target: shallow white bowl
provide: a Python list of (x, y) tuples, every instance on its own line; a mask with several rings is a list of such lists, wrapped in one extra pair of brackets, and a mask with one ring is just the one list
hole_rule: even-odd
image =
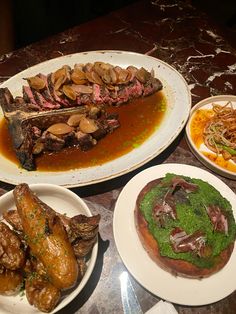
[[(90, 216), (92, 215), (89, 209), (83, 200), (73, 192), (63, 187), (51, 184), (33, 184), (29, 186), (37, 195), (40, 199), (51, 207), (56, 211), (62, 214), (65, 214), (70, 217), (80, 214)], [(31, 314), (42, 313), (28, 303), (25, 295), (19, 294), (15, 296), (0, 296), (0, 313), (3, 314), (20, 314), (18, 313)], [(93, 248), (90, 258), (87, 263), (87, 270), (81, 281), (72, 289), (68, 290), (68, 292), (63, 293), (63, 297), (57, 306), (51, 313), (55, 313), (64, 307), (78, 295), (87, 282), (93, 270), (96, 261), (98, 248), (98, 244), (96, 243)], [(15, 205), (13, 197), (13, 190), (0, 197), (0, 215), (7, 210), (14, 209)]]

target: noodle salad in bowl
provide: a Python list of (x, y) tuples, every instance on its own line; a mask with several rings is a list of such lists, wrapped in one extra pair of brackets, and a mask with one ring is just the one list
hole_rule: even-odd
[(207, 147), (212, 151), (218, 154), (222, 154), (222, 157), (226, 160), (232, 159), (236, 163), (236, 109), (234, 109), (231, 101), (229, 101), (223, 106), (219, 105), (215, 103), (212, 104), (214, 114), (207, 124), (204, 130), (203, 135), (204, 142)]
[(210, 97), (199, 102), (192, 108), (189, 120), (186, 126), (186, 138), (191, 150), (202, 163), (212, 170), (230, 179), (236, 180), (236, 96), (228, 95), (222, 95)]

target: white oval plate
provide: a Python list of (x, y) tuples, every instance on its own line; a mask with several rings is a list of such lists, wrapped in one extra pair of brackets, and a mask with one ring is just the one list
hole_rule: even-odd
[[(67, 64), (72, 66), (76, 63), (82, 63), (100, 61), (106, 62), (123, 67), (130, 65), (138, 67), (143, 67), (149, 70), (154, 69), (155, 76), (161, 80), (164, 86), (163, 91), (167, 101), (167, 111), (163, 120), (158, 130), (149, 137), (140, 147), (136, 148), (127, 154), (100, 166), (96, 166), (92, 167), (60, 172), (42, 172), (37, 171), (29, 172), (16, 166), (16, 165), (0, 155), (0, 180), (8, 183), (17, 184), (21, 182), (27, 182), (28, 184), (45, 182), (70, 187), (89, 185), (111, 179), (129, 172), (143, 165), (158, 155), (169, 146), (183, 129), (188, 118), (191, 107), (191, 97), (188, 86), (184, 79), (173, 67), (162, 61), (152, 57), (136, 53), (121, 51), (95, 51), (89, 52), (79, 53), (61, 57), (44, 62), (30, 68), (16, 75), (2, 84), (1, 87), (8, 87), (14, 96), (21, 95), (21, 89), (24, 82), (23, 78), (35, 75), (40, 72), (46, 74), (56, 70), (63, 65)], [(0, 111), (0, 119), (2, 114)]]
[(231, 279), (236, 277), (236, 247), (234, 250), (229, 261), (223, 269), (217, 273), (207, 278), (201, 280), (176, 277), (163, 270), (152, 260), (144, 249), (139, 239), (135, 226), (134, 215), (134, 211), (138, 195), (144, 186), (152, 180), (164, 177), (168, 173), (173, 173), (201, 179), (206, 181), (220, 191), (223, 197), (227, 198), (231, 204), (236, 218), (236, 196), (232, 190), (218, 178), (206, 171), (196, 167), (182, 164), (162, 164), (147, 169), (134, 176), (126, 185), (120, 194), (117, 201), (114, 212), (113, 226), (115, 242), (119, 253), (125, 265), (129, 271), (142, 286), (157, 296), (170, 302), (185, 305), (198, 306), (215, 302), (231, 294), (236, 289), (236, 281)]
[[(207, 166), (210, 169), (221, 175), (231, 179), (236, 180), (236, 171), (231, 171), (222, 166), (219, 165), (213, 161), (211, 161), (208, 157), (203, 154), (206, 153), (210, 153), (217, 159), (217, 154), (209, 150), (203, 142), (198, 149), (197, 147), (192, 139), (191, 132), (191, 123), (194, 116), (197, 111), (203, 109), (212, 109), (212, 103), (216, 103), (222, 106), (226, 105), (229, 100), (232, 104), (236, 110), (236, 96), (230, 95), (220, 95), (218, 96), (213, 96), (205, 99), (196, 104), (191, 110), (190, 117), (186, 126), (186, 138), (188, 143), (191, 150), (201, 162)], [(228, 164), (232, 164), (236, 170), (236, 164), (231, 160), (224, 163)], [(221, 158), (221, 155), (218, 157)]]
[[(92, 215), (89, 209), (82, 199), (74, 193), (66, 188), (50, 184), (33, 184), (29, 186), (37, 195), (40, 199), (51, 207), (56, 211), (62, 214), (67, 214), (68, 218), (79, 214), (83, 214), (88, 216)], [(22, 296), (19, 294), (15, 296), (4, 296), (0, 295), (0, 314), (17, 314), (19, 313), (30, 314), (42, 313), (27, 302), (26, 295)], [(87, 263), (87, 269), (85, 274), (81, 281), (74, 288), (64, 292), (63, 297), (55, 309), (51, 313), (55, 313), (64, 307), (78, 295), (87, 282), (94, 268), (97, 256), (98, 246), (96, 242), (92, 250), (91, 256)], [(15, 208), (15, 205), (13, 195), (13, 190), (0, 197), (0, 217), (4, 211)]]

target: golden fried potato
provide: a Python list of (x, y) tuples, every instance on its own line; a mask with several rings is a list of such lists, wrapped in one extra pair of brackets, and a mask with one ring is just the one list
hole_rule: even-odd
[(30, 248), (33, 255), (42, 262), (52, 284), (59, 289), (66, 289), (72, 287), (77, 281), (79, 271), (77, 262), (71, 245), (68, 239), (67, 234), (63, 226), (59, 217), (52, 211), (45, 210), (48, 206), (41, 201), (38, 198), (30, 189), (27, 184), (21, 184), (16, 186), (13, 193), (18, 212), (22, 222), (23, 231), (25, 234), (25, 238)]
[(25, 261), (25, 254), (22, 248), (21, 247), (21, 242), (17, 235), (14, 232), (14, 231), (9, 228), (4, 222), (0, 222), (0, 264), (1, 264), (8, 269), (13, 270), (19, 269), (20, 268), (24, 265)]
[(19, 290), (21, 286), (23, 281), (23, 277), (21, 273), (17, 271), (14, 271), (6, 269), (4, 271), (0, 273), (0, 294), (5, 295), (11, 295), (16, 294)]
[(60, 290), (53, 286), (50, 282), (34, 273), (33, 276), (30, 276), (26, 279), (25, 284), (26, 298), (27, 296), (28, 302), (32, 305), (33, 305), (41, 311), (44, 312), (49, 312), (53, 310), (57, 304), (59, 300), (61, 295)]
[(21, 220), (18, 213), (16, 209), (12, 210), (9, 210), (3, 213), (3, 218), (12, 226), (14, 230), (21, 231), (23, 231), (22, 226)]

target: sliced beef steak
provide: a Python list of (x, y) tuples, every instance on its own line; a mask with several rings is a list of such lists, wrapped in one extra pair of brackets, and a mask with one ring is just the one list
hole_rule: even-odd
[(75, 65), (73, 69), (68, 66), (64, 66), (56, 71), (47, 75), (39, 74), (33, 77), (27, 79), (29, 86), (23, 86), (23, 97), (27, 103), (38, 104), (40, 110), (46, 110), (90, 104), (99, 105), (119, 105), (127, 102), (135, 98), (147, 96), (156, 92), (163, 88), (161, 81), (154, 77), (153, 73), (148, 71), (143, 68), (129, 67), (125, 69), (105, 63), (99, 62), (84, 64)]
[(83, 64), (75, 64), (73, 68), (66, 65), (54, 72), (47, 75), (40, 73), (32, 77), (25, 78), (28, 84), (22, 87), (22, 97), (18, 96), (14, 99), (10, 91), (6, 88), (0, 88), (0, 101), (5, 117), (8, 121), (9, 128), (15, 151), (22, 167), (28, 170), (35, 170), (35, 156), (47, 151), (55, 152), (67, 147), (76, 146), (85, 151), (94, 147), (100, 139), (120, 126), (117, 114), (107, 114), (106, 106), (117, 106), (139, 97), (144, 97), (162, 89), (162, 83), (154, 75), (143, 68), (138, 68), (131, 66), (125, 69), (101, 62)]
[(46, 151), (55, 152), (67, 147), (76, 146), (83, 151), (89, 150), (97, 144), (98, 140), (110, 133), (120, 126), (117, 115), (113, 114), (108, 114), (103, 108), (94, 106), (80, 106), (72, 108), (68, 108), (44, 111), (41, 110), (33, 111), (32, 104), (27, 104), (22, 97), (20, 111), (17, 103), (12, 102), (13, 98), (8, 89), (0, 89), (0, 95), (5, 117), (8, 121), (9, 130), (11, 135), (15, 151), (22, 167), (28, 170), (35, 170), (35, 157), (40, 154)]

